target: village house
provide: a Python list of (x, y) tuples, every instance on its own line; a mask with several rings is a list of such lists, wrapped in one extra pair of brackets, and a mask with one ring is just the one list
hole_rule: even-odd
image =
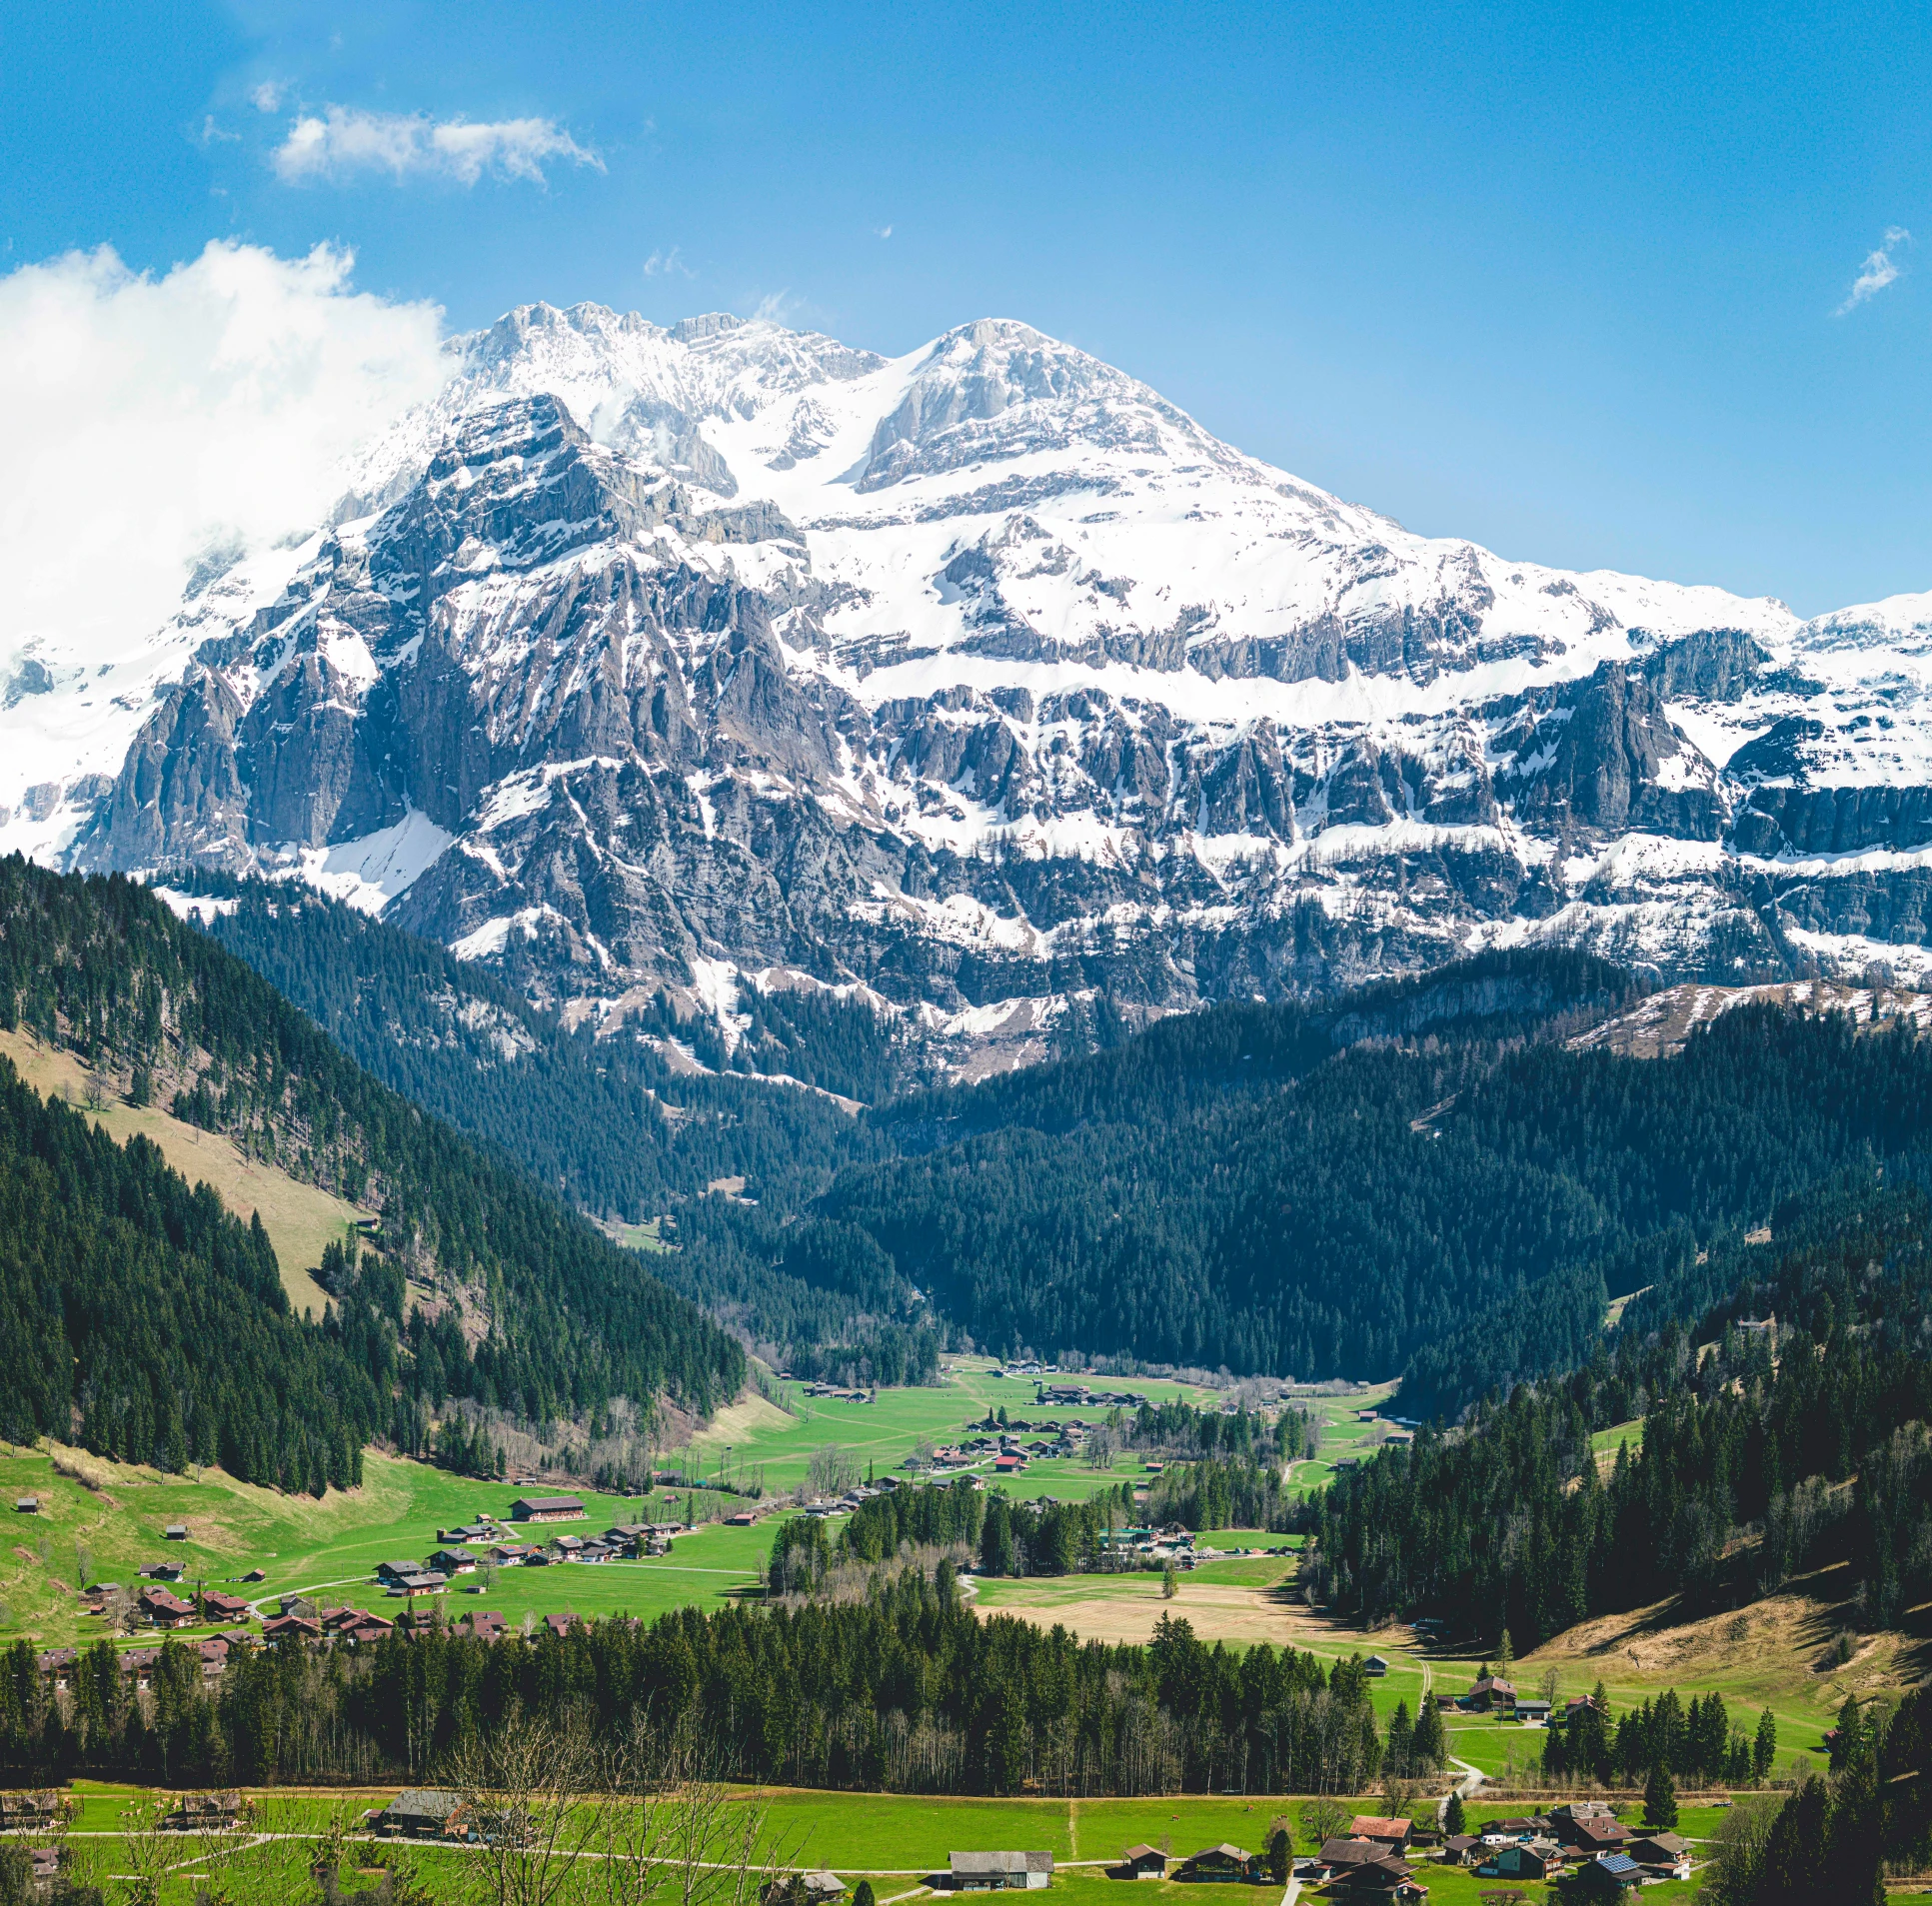
[(439, 1549), (429, 1558), (428, 1570), (440, 1572), (447, 1577), (476, 1571), (479, 1565), (478, 1557), (467, 1550), (460, 1548), (445, 1547)]
[(194, 1605), (179, 1598), (163, 1588), (151, 1587), (142, 1591), (139, 1600), (139, 1608), (144, 1618), (153, 1626), (171, 1630), (197, 1618)]
[(1158, 1879), (1164, 1877), (1168, 1857), (1159, 1850), (1142, 1843), (1124, 1848), (1121, 1866), (1126, 1875), (1133, 1879)]
[(1547, 1855), (1531, 1845), (1511, 1844), (1494, 1850), (1475, 1870), (1480, 1877), (1502, 1877), (1515, 1880), (1538, 1881), (1546, 1879), (1555, 1861), (1553, 1847)]
[(370, 1830), (383, 1836), (469, 1841), (477, 1837), (469, 1821), (469, 1809), (460, 1795), (444, 1790), (414, 1789), (405, 1791), (383, 1809), (371, 1812), (366, 1818)]
[(155, 1562), (140, 1567), (137, 1571), (137, 1578), (159, 1581), (177, 1581), (183, 1578), (186, 1572), (185, 1564), (169, 1562)]
[(63, 1823), (71, 1810), (71, 1803), (66, 1795), (54, 1790), (0, 1792), (0, 1831), (49, 1830)]
[(1652, 1878), (1641, 1866), (1622, 1852), (1609, 1852), (1591, 1860), (1585, 1860), (1576, 1870), (1573, 1883), (1581, 1897), (1611, 1900), (1633, 1894)]
[(251, 1611), (250, 1604), (243, 1598), (216, 1591), (207, 1591), (202, 1597), (202, 1606), (207, 1616), (212, 1620), (244, 1621), (249, 1618)]
[(1495, 1675), (1486, 1675), (1477, 1680), (1466, 1695), (1457, 1700), (1457, 1706), (1466, 1710), (1489, 1711), (1499, 1708), (1514, 1710), (1516, 1693), (1513, 1683)]
[(1644, 1833), (1629, 1841), (1622, 1850), (1636, 1863), (1650, 1870), (1654, 1876), (1684, 1879), (1690, 1877), (1691, 1842), (1674, 1832)]
[(1372, 1654), (1364, 1660), (1362, 1672), (1366, 1678), (1382, 1678), (1386, 1676), (1389, 1666), (1387, 1659), (1377, 1654)]
[(508, 1631), (505, 1618), (501, 1613), (490, 1611), (476, 1611), (462, 1618), (456, 1625), (457, 1631), (480, 1641), (493, 1642), (503, 1639)]
[(511, 1504), (512, 1521), (546, 1523), (582, 1518), (587, 1513), (580, 1498), (567, 1495), (520, 1497)]
[(1517, 1720), (1530, 1725), (1547, 1725), (1550, 1718), (1552, 1703), (1539, 1697), (1517, 1699), (1514, 1704), (1514, 1713)]
[(1413, 1822), (1405, 1817), (1355, 1816), (1351, 1823), (1349, 1838), (1375, 1842), (1397, 1852), (1404, 1851), (1410, 1846), (1414, 1831)]
[(234, 1829), (241, 1821), (244, 1809), (241, 1796), (235, 1791), (183, 1795), (172, 1810), (161, 1818), (158, 1824), (163, 1831), (224, 1831)]
[(574, 1612), (564, 1611), (547, 1614), (544, 1618), (544, 1624), (551, 1634), (561, 1640), (574, 1630), (584, 1628), (583, 1618)]
[(1459, 1866), (1466, 1866), (1485, 1856), (1487, 1851), (1480, 1837), (1467, 1834), (1449, 1835), (1444, 1839), (1440, 1856), (1443, 1863)]
[[(64, 1691), (69, 1685), (71, 1676), (79, 1658), (79, 1650), (73, 1647), (64, 1647), (41, 1652), (37, 1657), (38, 1670), (49, 1679), (55, 1691)], [(5, 1796), (0, 1796), (0, 1808), (4, 1807)]]
[(123, 1651), (118, 1655), (118, 1664), (123, 1674), (131, 1678), (137, 1691), (147, 1691), (151, 1686), (153, 1670), (160, 1656), (160, 1648), (137, 1648)]
[(986, 1851), (952, 1852), (949, 1856), (950, 1886), (959, 1891), (998, 1890), (1037, 1890), (1048, 1885), (1053, 1869), (1053, 1858), (1048, 1850)]
[(780, 1876), (768, 1882), (760, 1891), (761, 1906), (830, 1906), (830, 1902), (843, 1898), (848, 1890), (846, 1884), (838, 1875), (826, 1870), (813, 1870)]
[(265, 1645), (276, 1646), (285, 1642), (298, 1643), (321, 1639), (322, 1625), (317, 1618), (288, 1614), (270, 1619), (264, 1623), (262, 1632)]
[(1341, 1876), (1356, 1867), (1370, 1863), (1386, 1856), (1388, 1849), (1386, 1845), (1367, 1838), (1350, 1835), (1330, 1839), (1324, 1842), (1315, 1858), (1317, 1866), (1331, 1876)]

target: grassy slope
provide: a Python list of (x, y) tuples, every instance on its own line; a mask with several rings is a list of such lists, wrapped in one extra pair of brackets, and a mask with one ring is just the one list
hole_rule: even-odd
[[(171, 1165), (192, 1183), (206, 1180), (220, 1195), (227, 1206), (245, 1219), (258, 1211), (276, 1252), (284, 1288), (297, 1312), (306, 1308), (320, 1316), (328, 1298), (309, 1273), (320, 1263), (324, 1244), (342, 1237), (346, 1227), (367, 1213), (315, 1186), (298, 1182), (264, 1162), (246, 1157), (229, 1138), (182, 1122), (158, 1106), (134, 1108), (117, 1096), (89, 1116), (120, 1143), (139, 1132), (157, 1144)], [(75, 1053), (46, 1046), (28, 1033), (0, 1031), (0, 1053), (11, 1059), (26, 1082), (43, 1096), (63, 1091), (76, 1108), (84, 1106), (88, 1075)]]

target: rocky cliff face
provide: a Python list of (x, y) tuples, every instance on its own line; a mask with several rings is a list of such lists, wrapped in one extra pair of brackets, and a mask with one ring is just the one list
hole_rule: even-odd
[[(1228, 995), (1314, 990), (1501, 943), (1560, 937), (1681, 976), (1925, 966), (1925, 892), (1932, 833), (1932, 599), (1908, 599), (1802, 624), (1780, 605), (1605, 574), (1569, 576), (1407, 531), (1237, 454), (1134, 380), (1015, 323), (978, 322), (899, 361), (720, 315), (666, 330), (598, 309), (529, 308), (454, 346), (448, 388), (359, 459), (331, 522), (300, 549), (208, 579), (154, 646), (151, 700), (130, 694), (126, 759), (112, 784), (37, 789), (36, 845), (85, 867), (151, 870), (186, 863), (298, 875), (360, 900), (612, 1027), (661, 992), (730, 1026), (744, 985), (833, 985), (900, 1013), (918, 1054), (967, 1066), (1027, 1056), (1105, 1003), (1133, 1019)], [(10, 676), (19, 710), (52, 709), (69, 689), (31, 657)]]

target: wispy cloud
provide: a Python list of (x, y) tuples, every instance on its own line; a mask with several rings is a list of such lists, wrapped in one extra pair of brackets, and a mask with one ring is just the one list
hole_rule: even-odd
[(436, 122), (423, 115), (384, 114), (330, 104), (320, 114), (304, 113), (295, 120), (272, 158), (277, 174), (289, 183), (338, 182), (366, 173), (388, 173), (399, 182), (413, 176), (443, 177), (471, 187), (484, 177), (545, 183), (547, 162), (557, 161), (604, 170), (602, 159), (553, 121), (539, 117), (481, 123), (460, 119)]
[(893, 235), (894, 226), (889, 224), (881, 228), (876, 228), (876, 236), (883, 240), (889, 240)]
[(681, 276), (688, 279), (694, 279), (698, 274), (683, 261), (680, 247), (675, 246), (667, 253), (654, 251), (642, 266), (646, 277), (667, 276)]
[(1886, 229), (1881, 246), (1868, 254), (1845, 300), (1835, 311), (1834, 316), (1844, 316), (1895, 282), (1902, 271), (1893, 255), (1900, 247), (1912, 244), (1911, 233), (1903, 227), (1893, 226)]
[(279, 109), (285, 95), (284, 89), (280, 82), (271, 79), (262, 81), (250, 91), (249, 98), (258, 110), (264, 113), (272, 113)]
[(787, 289), (765, 295), (759, 299), (752, 314), (753, 321), (785, 325), (801, 307), (802, 301)]

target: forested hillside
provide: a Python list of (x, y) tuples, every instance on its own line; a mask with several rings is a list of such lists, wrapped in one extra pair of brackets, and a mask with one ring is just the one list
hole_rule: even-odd
[[(662, 1001), (627, 1023), (628, 1037), (598, 1039), (594, 1020), (571, 1032), (486, 968), (460, 960), (444, 949), (311, 893), (202, 876), (183, 886), (222, 903), (201, 916), (208, 933), (273, 983), (370, 1073), (436, 1115), (497, 1147), (534, 1176), (592, 1212), (642, 1222), (721, 1179), (744, 1177), (750, 1194), (788, 1209), (817, 1194), (841, 1164), (870, 1152), (852, 1114), (821, 1094), (759, 1080), (759, 1074), (782, 1074), (864, 1102), (892, 1095), (895, 1062), (890, 1027), (868, 1008), (809, 993), (747, 997), (738, 1045), (728, 1055), (710, 1019), (678, 1020)], [(683, 1042), (707, 1072), (678, 1069), (640, 1034)]]
[(362, 1444), (387, 1424), (390, 1405), (370, 1370), (346, 1353), (338, 1330), (292, 1318), (260, 1219), (244, 1227), (205, 1186), (191, 1188), (143, 1137), (121, 1146), (59, 1100), (44, 1103), (0, 1058), (0, 1438), (25, 1442), (48, 1430), (102, 1453), (176, 1470), (214, 1461), (244, 1480), (313, 1491), (360, 1482)]
[(1412, 1361), (1410, 1413), (1451, 1412), (1508, 1376), (1561, 1367), (1586, 1349), (1607, 1298), (1654, 1281), (1721, 1227), (1761, 1221), (1777, 1203), (1861, 1159), (1918, 1146), (1932, 1129), (1932, 1055), (1903, 1034), (1854, 1035), (1846, 1025), (1763, 1009), (1730, 1013), (1674, 1059), (1645, 1061), (1571, 1049), (1558, 1038), (1495, 1037), (1480, 1020), (1334, 1047), (1365, 1015), (1227, 1005), (1158, 1027), (1123, 1050), (897, 1110), (894, 1128), (935, 1148), (843, 1174), (818, 1209), (865, 1234), (955, 1322), (988, 1344), (1107, 1352), (1308, 1377), (1392, 1377)]
[[(1932, 1595), (1932, 1207), (1924, 1159), (1870, 1166), (1776, 1211), (1768, 1243), (1721, 1238), (1673, 1289), (1653, 1291), (1576, 1371), (1480, 1405), (1466, 1429), (1383, 1450), (1315, 1498), (1306, 1523), (1313, 1539), (1304, 1579), (1336, 1609), (1368, 1623), (1429, 1615), (1492, 1645), (1504, 1627), (1523, 1650), (1582, 1619), (1681, 1595), (1686, 1616), (1754, 1600), (1829, 1556), (1849, 1558), (1862, 1620), (1880, 1628)], [(1620, 1443), (1613, 1469), (1600, 1475), (1592, 1433), (1642, 1416), (1637, 1453)], [(1873, 1040), (1908, 1089), (1918, 1055)], [(1708, 1309), (1699, 1291), (1724, 1292)]]
[[(571, 1209), (367, 1074), (253, 970), (131, 882), (58, 877), (14, 859), (0, 863), (0, 1022), (76, 1050), (108, 1088), (172, 1104), (177, 1114), (224, 1133), (285, 1171), (357, 1198), (382, 1212), (379, 1248), (339, 1256), (324, 1270), (337, 1291), (342, 1339), (394, 1402), (398, 1430), (419, 1431), (422, 1412), (454, 1393), (535, 1421), (598, 1412), (618, 1394), (642, 1401), (664, 1393), (704, 1410), (737, 1391), (745, 1366), (738, 1344)], [(218, 1349), (188, 1335), (181, 1352), (205, 1365)], [(407, 1301), (406, 1278), (430, 1289)]]

